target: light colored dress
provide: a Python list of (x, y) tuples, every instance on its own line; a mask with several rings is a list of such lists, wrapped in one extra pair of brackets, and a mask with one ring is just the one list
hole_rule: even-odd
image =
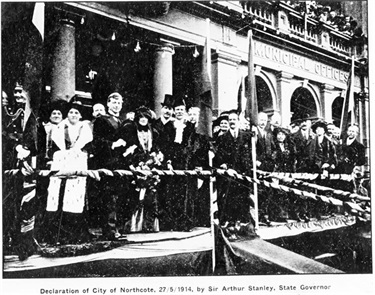
[[(87, 170), (87, 153), (83, 152), (82, 149), (86, 144), (92, 141), (93, 135), (89, 125), (85, 122), (80, 121), (73, 126), (66, 118), (52, 131), (51, 138), (57, 146), (60, 149), (53, 154), (53, 161), (51, 165), (51, 170), (56, 171), (73, 170), (78, 171)], [(86, 181), (86, 177), (82, 176), (71, 176), (66, 179), (65, 189), (63, 195), (63, 204), (62, 211), (74, 213), (83, 213), (85, 203)], [(62, 178), (53, 175), (50, 179), (50, 183), (48, 189), (48, 194), (46, 210), (52, 212), (58, 211), (60, 193), (60, 189)]]

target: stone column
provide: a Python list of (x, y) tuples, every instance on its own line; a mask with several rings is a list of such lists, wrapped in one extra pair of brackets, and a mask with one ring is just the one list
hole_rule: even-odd
[(277, 75), (277, 92), (276, 111), (280, 111), (281, 119), (281, 125), (283, 126), (287, 126), (290, 124), (291, 120), (291, 96), (292, 94), (290, 88), (291, 79), (293, 78), (293, 74), (288, 73), (286, 72), (280, 71)]
[(58, 34), (57, 44), (55, 50), (53, 60), (51, 91), (52, 100), (64, 100), (69, 101), (75, 93), (75, 28), (74, 21), (66, 18), (60, 21), (60, 28)]
[(214, 114), (219, 113), (225, 110), (237, 109), (238, 105), (238, 66), (241, 60), (240, 57), (232, 53), (217, 50), (217, 51), (212, 57), (212, 76), (211, 74), (213, 101), (213, 108)]
[(332, 122), (333, 118), (332, 117), (332, 105), (334, 98), (333, 96), (332, 98), (334, 87), (334, 86), (327, 84), (321, 84), (320, 89), (320, 93), (321, 99), (320, 97), (321, 102), (322, 112), (321, 113), (323, 118), (328, 122)]
[[(369, 135), (369, 125), (370, 127), (369, 120), (369, 97), (367, 93), (362, 92), (359, 96), (359, 126), (360, 132), (358, 140), (362, 143), (363, 143), (366, 148), (366, 153), (367, 163), (369, 163), (370, 148)], [(366, 164), (365, 170), (369, 172), (369, 168)]]
[(161, 104), (164, 100), (165, 94), (172, 94), (173, 89), (173, 72), (172, 63), (173, 45), (168, 43), (163, 43), (156, 49), (155, 54), (155, 60), (154, 81), (153, 79), (154, 87), (154, 109), (158, 118), (161, 114)]

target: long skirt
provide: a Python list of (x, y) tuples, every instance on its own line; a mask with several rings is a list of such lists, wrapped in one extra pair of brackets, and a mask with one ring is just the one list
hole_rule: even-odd
[[(84, 217), (86, 186), (86, 177), (78, 176), (63, 176), (61, 177), (57, 175), (50, 177), (46, 207), (45, 223), (45, 241), (51, 243), (65, 243), (76, 242), (86, 239), (88, 234), (88, 227)], [(54, 155), (53, 162), (50, 169), (54, 171), (58, 170), (61, 171), (83, 170), (87, 170), (87, 154), (79, 151), (65, 150), (67, 151), (57, 151)]]

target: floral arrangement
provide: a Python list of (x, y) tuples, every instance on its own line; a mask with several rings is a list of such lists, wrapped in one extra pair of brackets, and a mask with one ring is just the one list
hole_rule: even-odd
[[(147, 158), (143, 161), (139, 162), (137, 167), (133, 170), (138, 171), (150, 171), (153, 169), (161, 168), (164, 158), (163, 154), (159, 151), (160, 152), (153, 152), (149, 154)], [(138, 175), (135, 177), (137, 178), (132, 181), (132, 184), (136, 185), (136, 190), (138, 191), (143, 188), (145, 188), (151, 190), (155, 190), (156, 186), (160, 183), (160, 178), (158, 175), (148, 174), (145, 173), (144, 175)]]

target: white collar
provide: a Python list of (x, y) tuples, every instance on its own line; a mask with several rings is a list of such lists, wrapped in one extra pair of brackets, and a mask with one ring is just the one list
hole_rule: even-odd
[(164, 125), (170, 121), (172, 119), (168, 118), (170, 119), (165, 119), (164, 116), (161, 116), (160, 119), (163, 124)]
[(350, 145), (357, 139), (355, 138), (351, 139), (347, 138), (346, 144), (349, 145)]

